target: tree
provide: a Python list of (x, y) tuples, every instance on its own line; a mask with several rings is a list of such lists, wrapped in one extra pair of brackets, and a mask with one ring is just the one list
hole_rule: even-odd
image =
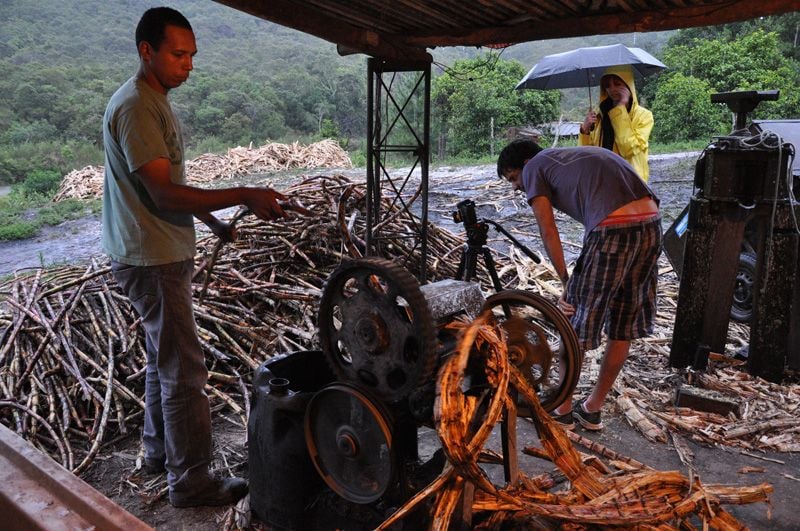
[(240, 72), (227, 77), (212, 76), (207, 74), (200, 74), (192, 78), (171, 97), (174, 106), (183, 124), (187, 142), (192, 145), (206, 137), (213, 137), (236, 144), (261, 143), (268, 138), (277, 138), (286, 133), (278, 97), (270, 86), (255, 81), (245, 73)]
[(557, 118), (560, 95), (557, 91), (514, 90), (514, 86), (526, 74), (523, 65), (516, 61), (504, 61), (491, 53), (474, 59), (458, 60), (444, 73), (434, 80), (432, 94), (434, 111), (440, 118), (439, 122), (445, 130), (451, 154), (487, 155), (493, 148), (490, 142), (509, 127), (514, 126), (540, 124)]
[(719, 106), (711, 103), (710, 98), (712, 90), (708, 82), (691, 76), (685, 76), (678, 71), (659, 84), (651, 111), (656, 118), (653, 133), (654, 139), (667, 142), (702, 139), (727, 131), (724, 110)]
[(780, 48), (785, 58), (800, 60), (800, 11), (774, 16), (763, 17), (751, 20), (722, 25), (701, 27), (684, 29), (677, 32), (668, 40), (668, 47), (691, 46), (697, 40), (734, 40), (759, 29), (768, 32), (774, 32), (778, 35)]
[[(692, 43), (669, 47), (664, 54), (664, 62), (670, 67), (671, 71), (706, 81), (713, 92), (723, 92), (747, 90), (781, 90), (781, 96), (779, 102), (761, 103), (754, 112), (753, 117), (768, 118), (800, 117), (800, 95), (797, 90), (800, 83), (800, 66), (796, 61), (783, 55), (777, 33), (757, 29), (751, 33), (732, 39), (725, 37), (709, 40), (696, 39)], [(667, 76), (661, 79), (671, 79)]]
[(648, 89), (655, 95), (652, 108), (655, 118), (654, 138), (663, 141), (674, 141), (706, 138), (713, 134), (725, 134), (730, 132), (730, 115), (725, 105), (709, 103), (711, 93), (750, 90), (781, 90), (780, 100), (776, 102), (762, 102), (752, 114), (751, 118), (791, 118), (800, 116), (800, 64), (785, 53), (785, 45), (777, 33), (764, 31), (759, 23), (750, 22), (717, 27), (682, 31), (677, 38), (672, 39), (663, 54), (663, 60), (670, 68), (656, 78)]

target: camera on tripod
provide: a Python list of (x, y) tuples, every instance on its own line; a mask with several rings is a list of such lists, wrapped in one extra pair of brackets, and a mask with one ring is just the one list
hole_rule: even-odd
[(457, 210), (452, 213), (454, 222), (459, 223), (463, 223), (466, 231), (468, 245), (479, 246), (486, 245), (487, 241), (488, 227), (487, 223), (478, 220), (474, 201), (467, 199), (459, 202), (456, 206)]
[(457, 210), (452, 213), (454, 222), (459, 223), (464, 223), (466, 226), (478, 223), (474, 201), (467, 199), (460, 202), (456, 205)]

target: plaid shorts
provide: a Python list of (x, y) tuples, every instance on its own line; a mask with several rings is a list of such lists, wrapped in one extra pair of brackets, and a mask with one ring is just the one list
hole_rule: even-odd
[(652, 333), (656, 307), (656, 296), (658, 271), (657, 262), (662, 246), (661, 217), (652, 220), (597, 227), (589, 233), (566, 288), (566, 301), (575, 306), (576, 312), (571, 318), (571, 322), (576, 331), (582, 348), (587, 351), (596, 348), (600, 345), (601, 328), (605, 325), (605, 331), (608, 338), (614, 340), (629, 340), (645, 337)]

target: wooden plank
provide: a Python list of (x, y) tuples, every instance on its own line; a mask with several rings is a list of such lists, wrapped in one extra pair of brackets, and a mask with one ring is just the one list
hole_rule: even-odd
[(506, 410), (503, 414), (503, 419), (501, 422), (501, 444), (504, 458), (503, 462), (505, 479), (508, 485), (516, 486), (519, 482), (518, 449), (517, 444), (517, 418), (516, 411), (512, 412)]
[(442, 16), (432, 9), (424, 12), (420, 11), (418, 3), (413, 0), (394, 0), (396, 1), (387, 3), (382, 7), (384, 16), (395, 18), (404, 28), (410, 27), (427, 28), (436, 28), (443, 24), (450, 24), (451, 21)]
[(375, 6), (372, 2), (366, 1), (362, 2), (334, 3), (324, 0), (312, 0), (307, 3), (313, 10), (321, 15), (331, 19), (339, 20), (362, 30), (367, 29), (383, 34), (394, 34), (402, 31), (403, 25), (399, 24), (394, 18), (385, 16), (385, 6)]
[(515, 43), (557, 38), (619, 33), (659, 31), (691, 27), (729, 23), (761, 16), (774, 15), (796, 11), (796, 0), (764, 0), (754, 4), (746, 0), (733, 1), (657, 10), (645, 10), (629, 13), (605, 10), (593, 15), (578, 17), (566, 17), (548, 20), (546, 24), (533, 24), (527, 21), (513, 26), (484, 27), (474, 31), (457, 34), (433, 33), (411, 35), (405, 39), (405, 44), (412, 46), (463, 46), (487, 44)]
[(475, 495), (475, 486), (473, 482), (469, 481), (464, 481), (461, 495), (457, 509), (453, 515), (452, 528), (459, 531), (469, 531), (473, 529), (472, 520), (472, 507)]
[(0, 514), (4, 515), (0, 528), (9, 531), (52, 531), (82, 529), (93, 529), (113, 531), (145, 531), (151, 528), (42, 453), (4, 426), (0, 425)]
[(407, 59), (431, 62), (431, 57), (421, 46), (406, 46), (402, 41), (389, 35), (356, 27), (340, 18), (324, 15), (306, 5), (288, 0), (271, 0), (267, 3), (256, 0), (215, 0), (220, 3), (269, 21), (304, 32), (361, 53), (391, 59)]
[(571, 1), (566, 4), (543, 0), (528, 2), (505, 0), (493, 5), (485, 0), (444, 0), (433, 4), (419, 0), (405, 0), (391, 5), (371, 0), (356, 0), (350, 3), (328, 0), (301, 2), (290, 0), (215, 0), (221, 3), (270, 21), (308, 33), (337, 44), (346, 49), (388, 59), (430, 60), (425, 48), (441, 46), (466, 46), (514, 43), (557, 38), (617, 33), (656, 31), (726, 23), (796, 11), (797, 0), (764, 0), (754, 3), (747, 0), (717, 0), (702, 2), (684, 0), (671, 2), (631, 0), (615, 3), (592, 2), (586, 8), (582, 2)]
[(726, 416), (730, 413), (734, 413), (737, 417), (741, 415), (741, 404), (739, 401), (714, 390), (704, 389), (688, 385), (682, 385), (675, 391), (675, 405), (678, 407), (687, 407), (694, 410), (715, 413)]

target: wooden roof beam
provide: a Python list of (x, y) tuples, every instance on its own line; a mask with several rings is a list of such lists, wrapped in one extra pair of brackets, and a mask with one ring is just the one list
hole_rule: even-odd
[(408, 36), (404, 40), (407, 45), (422, 47), (453, 46), (476, 46), (489, 44), (515, 43), (558, 38), (605, 34), (658, 31), (729, 23), (764, 16), (781, 14), (796, 11), (796, 0), (760, 0), (756, 3), (749, 0), (730, 0), (716, 3), (676, 8), (660, 11), (642, 11), (579, 17), (567, 19), (541, 21), (537, 23), (527, 22), (505, 27), (499, 26), (451, 35), (433, 34)]
[(310, 9), (297, 3), (284, 0), (270, 0), (266, 2), (258, 0), (216, 0), (217, 2), (266, 20), (310, 34), (338, 45), (340, 50), (345, 50), (349, 53), (358, 52), (385, 59), (432, 62), (431, 56), (425, 51), (424, 47), (406, 44), (400, 39), (359, 28), (321, 14), (318, 10)]

